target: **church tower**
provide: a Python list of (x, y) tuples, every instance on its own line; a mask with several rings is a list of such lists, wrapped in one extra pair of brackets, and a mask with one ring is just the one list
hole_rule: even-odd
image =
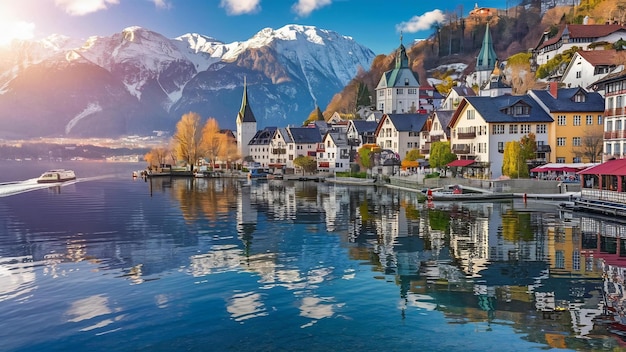
[(244, 81), (242, 103), (240, 110), (238, 113), (236, 121), (237, 131), (237, 143), (238, 151), (242, 159), (249, 155), (249, 148), (248, 144), (254, 137), (257, 131), (257, 123), (254, 115), (248, 101), (247, 88), (247, 84), (244, 76)]
[(477, 58), (474, 76), (475, 75), (473, 84), (475, 84), (479, 87), (481, 87), (490, 80), (491, 74), (496, 66), (497, 56), (493, 46), (493, 44), (489, 28), (489, 23), (487, 23), (485, 33), (480, 51)]
[(412, 71), (409, 64), (409, 60), (406, 49), (402, 43), (402, 35), (400, 38), (400, 45), (396, 52), (395, 63), (395, 68), (384, 73), (381, 78), (376, 88), (376, 109), (381, 111), (386, 114), (396, 113), (403, 114), (414, 113), (421, 109), (419, 102), (419, 91), (420, 85), (417, 74)]

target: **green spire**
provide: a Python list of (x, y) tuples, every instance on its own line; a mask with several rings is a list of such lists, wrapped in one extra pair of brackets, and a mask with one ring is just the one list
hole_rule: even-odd
[(246, 78), (244, 75), (244, 86), (243, 91), (242, 104), (236, 120), (240, 123), (245, 122), (256, 122), (255, 117), (248, 103), (247, 87)]
[(477, 58), (476, 71), (484, 71), (488, 70), (491, 71), (495, 66), (497, 60), (497, 56), (495, 52), (490, 34), (489, 28), (489, 24), (487, 23), (482, 45), (481, 49)]
[(400, 45), (396, 52), (396, 63), (395, 67), (396, 69), (403, 68), (408, 68), (409, 66), (409, 62), (408, 57), (406, 53), (406, 50), (402, 42), (403, 37), (401, 32), (400, 41)]

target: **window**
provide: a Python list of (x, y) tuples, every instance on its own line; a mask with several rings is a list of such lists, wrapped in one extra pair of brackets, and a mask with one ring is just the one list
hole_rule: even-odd
[(473, 110), (467, 110), (466, 113), (466, 118), (467, 120), (471, 120), (475, 119), (475, 111)]
[(580, 126), (581, 124), (581, 116), (579, 115), (574, 115), (573, 118), (573, 125), (576, 126)]
[(598, 125), (602, 125), (603, 123), (603, 117), (602, 115), (598, 115)]
[(576, 249), (573, 253), (572, 260), (572, 266), (575, 271), (579, 271), (580, 269), (580, 252), (577, 250)]
[(518, 132), (518, 125), (512, 124), (510, 125), (509, 126), (509, 134), (517, 134)]
[(417, 89), (413, 88), (409, 88), (408, 90), (408, 94), (411, 95), (416, 95), (417, 93)]
[(405, 84), (403, 85), (408, 86), (409, 84), (409, 79), (407, 78), (405, 78)]
[(557, 146), (565, 146), (566, 144), (566, 138), (564, 137), (558, 137), (557, 140)]
[(622, 120), (619, 120), (619, 119), (615, 121), (615, 130), (617, 131), (621, 131), (622, 129)]
[(408, 142), (407, 144), (407, 148), (412, 149), (413, 147), (413, 142)]
[(498, 142), (498, 151), (503, 151), (504, 149), (504, 142)]
[(607, 143), (605, 147), (606, 151), (606, 154), (612, 154), (612, 145), (609, 143)]
[(557, 117), (558, 125), (561, 125), (562, 126), (566, 125), (566, 116), (562, 115), (558, 115)]
[(544, 134), (546, 133), (547, 127), (545, 124), (540, 124), (536, 126), (536, 133), (539, 134), (541, 133)]
[(577, 147), (582, 145), (581, 138), (582, 137), (573, 137), (573, 138), (572, 142), (573, 146)]
[(573, 159), (573, 163), (581, 163), (582, 161), (583, 160), (579, 157), (574, 157)]
[(593, 119), (592, 115), (586, 115), (586, 124), (588, 125), (592, 125), (593, 123)]
[(384, 90), (379, 90), (378, 94), (381, 98), (382, 97), (385, 95)]
[(562, 250), (558, 250), (556, 251), (555, 252), (555, 267), (559, 269), (564, 269), (565, 267), (565, 258), (564, 253)]
[(492, 128), (492, 134), (504, 134), (505, 129), (505, 125), (501, 124), (497, 124), (499, 125), (493, 125)]
[(398, 95), (402, 95), (403, 93), (403, 89), (399, 88), (396, 90), (396, 94)]
[(522, 124), (520, 130), (522, 134), (527, 134), (531, 132), (531, 126), (528, 124)]
[(481, 153), (486, 153), (487, 151), (487, 143), (478, 143), (478, 152)]
[(577, 71), (576, 74), (576, 78), (581, 78), (581, 71)]
[(556, 159), (556, 163), (565, 163), (565, 158), (563, 157), (557, 157)]

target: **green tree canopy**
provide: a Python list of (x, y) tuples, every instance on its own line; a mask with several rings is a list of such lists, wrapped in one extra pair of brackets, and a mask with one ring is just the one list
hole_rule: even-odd
[(424, 157), (420, 152), (418, 149), (412, 149), (408, 151), (403, 160), (410, 161), (415, 161), (419, 159), (423, 159)]
[(432, 143), (431, 148), (429, 163), (431, 167), (440, 169), (445, 168), (447, 164), (457, 159), (457, 156), (450, 150), (450, 141), (440, 141)]
[(317, 165), (316, 160), (310, 157), (301, 155), (301, 156), (296, 157), (293, 162), (297, 167), (299, 167), (303, 169), (303, 173), (306, 172), (310, 173), (314, 172), (317, 168)]

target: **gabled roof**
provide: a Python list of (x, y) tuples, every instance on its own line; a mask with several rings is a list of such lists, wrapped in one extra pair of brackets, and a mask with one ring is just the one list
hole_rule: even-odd
[(606, 65), (616, 65), (616, 58), (617, 52), (614, 48), (609, 50), (589, 50), (579, 51), (575, 54), (579, 55), (593, 66)]
[(269, 145), (275, 133), (276, 133), (277, 127), (266, 127), (262, 130), (257, 131), (255, 135), (250, 141), (247, 145)]
[(285, 128), (279, 128), (278, 131), (280, 134), (280, 135), (285, 142), (286, 143), (292, 143), (293, 141), (290, 134), (289, 133), (288, 129), (289, 127)]
[(398, 132), (408, 132), (412, 131), (419, 132), (423, 131), (426, 124), (428, 118), (428, 114), (386, 114), (380, 121), (376, 130), (377, 135), (382, 127), (383, 127), (385, 119), (389, 119), (394, 126)]
[(323, 139), (324, 140), (327, 138), (331, 138), (336, 146), (339, 147), (347, 146), (348, 144), (347, 137), (345, 133), (333, 131), (328, 131), (330, 132), (327, 132)]
[(560, 26), (558, 33), (553, 37), (545, 41), (545, 35), (541, 37), (540, 41), (536, 48), (539, 49), (557, 43), (562, 37), (564, 33), (568, 35), (571, 43), (576, 43), (571, 39), (588, 38), (601, 38), (609, 35), (617, 31), (624, 31), (626, 34), (626, 26), (610, 24), (609, 25), (577, 24), (566, 24)]
[(289, 127), (288, 129), (292, 139), (294, 143), (299, 144), (312, 144), (321, 142), (322, 138), (320, 131), (317, 127)]
[(469, 96), (476, 96), (476, 95), (475, 91), (471, 88), (466, 86), (456, 86), (452, 88), (458, 96), (462, 97)]
[(362, 134), (370, 132), (371, 133), (375, 132), (376, 129), (378, 125), (378, 122), (374, 121), (360, 120), (351, 120), (351, 124), (352, 123), (359, 134)]
[(438, 110), (434, 112), (434, 114), (440, 122), (441, 126), (445, 128), (448, 127), (449, 123), (450, 122), (455, 111), (456, 110)]
[[(588, 92), (578, 86), (574, 88), (561, 88), (557, 90), (557, 96), (556, 98), (551, 94), (549, 90), (532, 90), (532, 94), (538, 98), (551, 112), (603, 112), (605, 109), (605, 104), (604, 99), (598, 92)], [(584, 102), (575, 102), (573, 97), (577, 94), (584, 94), (586, 98)]]
[[(468, 104), (474, 107), (477, 111), (487, 123), (512, 123), (535, 122), (554, 122), (553, 118), (544, 110), (542, 109), (536, 101), (527, 95), (518, 96), (502, 95), (504, 96), (491, 97), (485, 96), (465, 97), (458, 106), (448, 126), (452, 129)], [(510, 108), (519, 104), (530, 107), (530, 111), (529, 115), (511, 115), (504, 112), (505, 108)]]
[(605, 84), (617, 81), (626, 80), (626, 70), (621, 70), (623, 71), (614, 72), (607, 75), (595, 82), (590, 85), (595, 91), (597, 88), (601, 88)]

